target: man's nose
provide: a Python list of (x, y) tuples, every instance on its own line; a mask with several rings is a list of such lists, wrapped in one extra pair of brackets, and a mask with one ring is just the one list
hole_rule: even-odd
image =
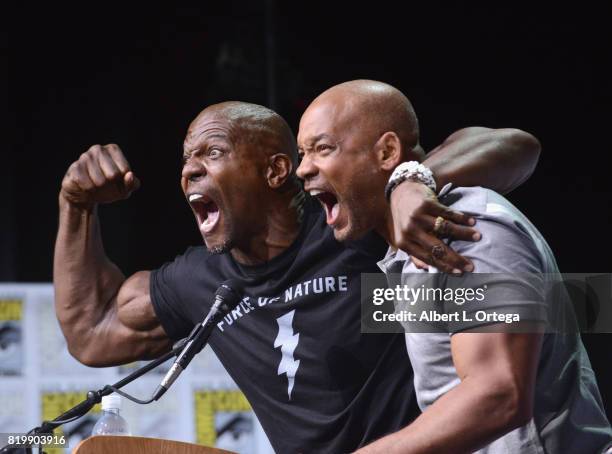
[(206, 175), (206, 171), (205, 166), (192, 159), (189, 159), (184, 165), (182, 171), (182, 178), (189, 182), (194, 182), (198, 181)]
[(304, 155), (296, 171), (297, 176), (302, 179), (306, 180), (315, 176), (318, 170), (309, 156)]

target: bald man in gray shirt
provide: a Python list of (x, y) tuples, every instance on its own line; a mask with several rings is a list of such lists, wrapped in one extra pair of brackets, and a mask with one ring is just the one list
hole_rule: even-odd
[[(476, 218), (483, 239), (473, 243), (462, 241), (450, 243), (457, 252), (471, 259), (475, 266), (475, 272), (484, 274), (457, 281), (486, 288), (485, 299), (480, 303), (463, 303), (460, 311), (446, 310), (439, 313), (460, 314), (459, 320), (442, 324), (448, 331), (440, 332), (441, 325), (429, 328), (406, 323), (406, 344), (414, 371), (414, 383), (419, 406), (424, 411), (467, 377), (460, 377), (454, 362), (453, 336), (467, 335), (492, 338), (502, 336), (506, 325), (501, 326), (492, 333), (478, 333), (479, 329), (494, 323), (486, 318), (487, 314), (515, 315), (522, 321), (539, 322), (545, 327), (540, 344), (539, 363), (533, 387), (533, 416), (524, 424), (492, 442), (477, 452), (482, 453), (598, 453), (612, 437), (591, 364), (578, 334), (566, 324), (573, 323), (564, 310), (570, 307), (569, 299), (551, 300), (551, 281), (559, 273), (553, 254), (542, 236), (524, 215), (499, 194), (484, 188), (451, 188), (447, 185), (439, 194), (439, 200), (448, 206)], [(401, 273), (402, 284), (412, 286), (421, 281), (414, 275), (428, 272), (427, 286), (448, 289), (448, 276), (432, 268), (425, 270), (417, 267), (402, 250), (390, 251), (378, 264), (385, 273)], [(496, 353), (513, 354), (511, 348)], [(567, 292), (559, 292), (558, 297), (567, 298)], [(492, 368), (488, 373), (492, 379), (496, 372)], [(483, 362), (482, 367), (488, 367), (489, 362)]]
[[(417, 398), (423, 412), (412, 424), (363, 448), (358, 452), (411, 453), (469, 452), (490, 453), (600, 453), (612, 444), (612, 435), (590, 363), (577, 331), (573, 330), (563, 301), (548, 302), (547, 287), (559, 274), (554, 257), (544, 239), (524, 215), (500, 195), (482, 188), (453, 188), (446, 186), (439, 194), (439, 199), (454, 211), (461, 210), (474, 218), (481, 237), (476, 242), (454, 241), (451, 247), (471, 260), (477, 277), (486, 288), (486, 297), (480, 307), (487, 314), (495, 313), (519, 317), (518, 330), (510, 329), (497, 319), (475, 317), (478, 306), (464, 306), (467, 316), (458, 320), (451, 317), (432, 323), (406, 334), (406, 344), (414, 370)], [(446, 250), (442, 239), (429, 251), (412, 248), (415, 258), (404, 253), (385, 192), (392, 193), (394, 181), (410, 179), (434, 200), (435, 182), (431, 173), (419, 163), (418, 123), (410, 102), (402, 93), (387, 84), (362, 80), (341, 84), (326, 91), (309, 106), (299, 123), (298, 146), (302, 161), (296, 174), (305, 180), (305, 189), (318, 198), (326, 209), (328, 223), (339, 241), (357, 239), (373, 228), (392, 246), (380, 266), (385, 273), (401, 273), (405, 284), (416, 284), (409, 276), (427, 276), (429, 283), (441, 290), (453, 289), (451, 281), (456, 277), (414, 265), (419, 259), (430, 258), (434, 264)], [(443, 237), (447, 226), (444, 217), (431, 218), (430, 230)]]

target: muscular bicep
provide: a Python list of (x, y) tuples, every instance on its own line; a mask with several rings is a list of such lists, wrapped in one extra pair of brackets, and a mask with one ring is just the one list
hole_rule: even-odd
[(470, 380), (490, 389), (492, 396), (510, 396), (511, 400), (518, 399), (516, 402), (522, 411), (530, 413), (533, 400), (533, 395), (542, 340), (539, 325), (533, 325), (530, 333), (500, 332), (505, 328), (500, 325), (489, 325), (489, 332), (463, 332), (455, 334), (451, 337), (451, 345), (453, 362), (459, 377), (462, 381)]
[(148, 359), (158, 356), (170, 348), (171, 342), (156, 315), (153, 307), (149, 288), (150, 280), (150, 271), (141, 271), (126, 279), (113, 300), (109, 302), (110, 306), (106, 312), (103, 320), (94, 328), (95, 332), (94, 338), (100, 339), (104, 348), (93, 352), (88, 356), (93, 356), (90, 365), (103, 366), (119, 364), (139, 359)]
[(527, 179), (533, 172), (538, 161), (541, 147), (539, 141), (529, 133), (514, 128), (492, 129), (480, 127), (471, 127), (458, 130), (450, 136), (440, 145), (427, 155), (424, 164), (430, 168), (434, 175), (439, 188), (450, 182), (457, 186), (481, 186), (490, 188), (500, 193), (505, 193), (515, 188)]
[(469, 139), (486, 133), (490, 133), (494, 129), (483, 127), (476, 126), (474, 127), (468, 127), (460, 129), (454, 132), (445, 139), (443, 143), (437, 146), (431, 150), (427, 153), (427, 158), (435, 154), (444, 149), (445, 146), (455, 141)]
[(152, 305), (150, 291), (150, 271), (141, 271), (133, 275), (127, 279), (119, 291), (117, 297), (118, 317), (121, 323), (132, 330), (139, 331), (145, 331), (157, 328), (160, 324)]

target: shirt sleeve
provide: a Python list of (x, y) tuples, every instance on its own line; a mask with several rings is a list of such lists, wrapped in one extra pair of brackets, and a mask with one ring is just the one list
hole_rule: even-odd
[[(477, 242), (456, 241), (450, 244), (458, 253), (472, 260), (475, 266), (475, 273), (467, 273), (460, 277), (440, 275), (440, 288), (454, 290), (454, 298), (444, 302), (445, 312), (460, 312), (462, 316), (450, 320), (448, 327), (450, 333), (492, 324), (507, 323), (515, 314), (520, 322), (529, 322), (546, 323), (548, 305), (543, 260), (531, 236), (518, 220), (506, 215), (482, 216), (478, 219), (477, 228), (482, 234), (481, 240)], [(466, 289), (473, 289), (478, 293), (470, 292), (471, 300), (467, 301), (465, 297)], [(516, 320), (511, 322), (516, 326)]]
[(166, 263), (158, 269), (151, 272), (150, 289), (151, 301), (157, 316), (166, 333), (171, 340), (176, 341), (188, 335), (194, 326), (189, 320), (185, 306), (188, 302), (188, 295), (185, 290), (190, 287), (187, 281), (193, 269), (194, 248), (190, 248), (184, 254), (177, 257), (174, 261)]

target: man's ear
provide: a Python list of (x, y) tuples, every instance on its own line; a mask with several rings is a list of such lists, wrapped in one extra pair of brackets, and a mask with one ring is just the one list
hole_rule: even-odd
[(278, 153), (268, 157), (268, 166), (266, 170), (266, 177), (268, 184), (272, 189), (276, 189), (282, 186), (287, 181), (293, 170), (293, 165), (289, 156), (282, 153)]
[(383, 134), (377, 142), (375, 146), (379, 166), (381, 170), (391, 171), (403, 161), (403, 153), (401, 141), (395, 132), (388, 131)]

